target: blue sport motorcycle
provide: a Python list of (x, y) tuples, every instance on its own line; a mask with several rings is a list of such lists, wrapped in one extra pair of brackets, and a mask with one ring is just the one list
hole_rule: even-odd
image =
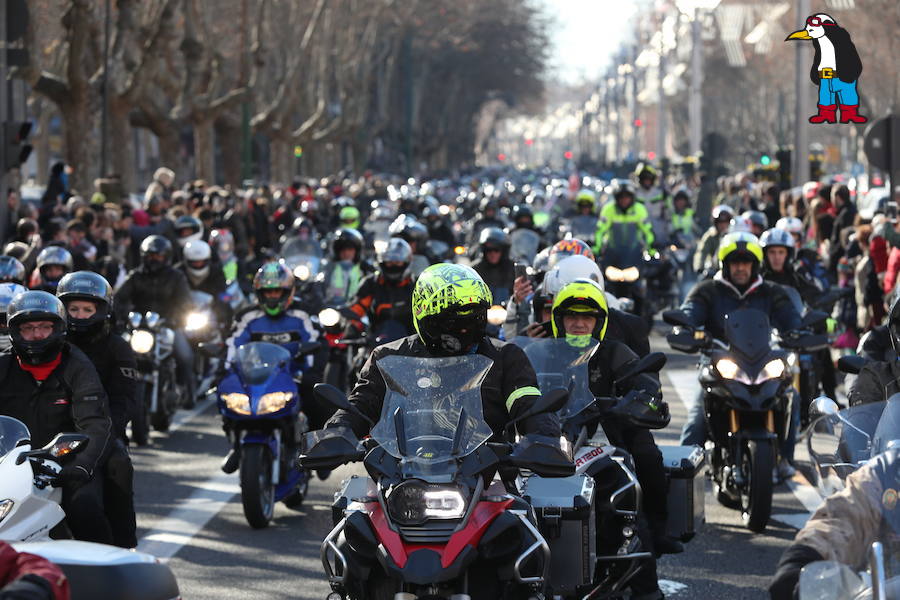
[[(298, 468), (295, 454), (299, 440), (308, 428), (306, 418), (302, 412), (297, 383), (292, 372), (292, 355), (281, 346), (266, 342), (250, 342), (238, 348), (231, 368), (218, 385), (218, 407), (226, 422), (226, 429), (231, 432), (230, 438), (240, 456), (240, 479), (242, 503), (245, 517), (252, 528), (265, 528), (273, 517), (275, 503), (282, 500), (290, 509), (297, 509), (302, 503), (308, 487), (309, 473)], [(315, 348), (302, 348), (301, 354), (312, 352)]]

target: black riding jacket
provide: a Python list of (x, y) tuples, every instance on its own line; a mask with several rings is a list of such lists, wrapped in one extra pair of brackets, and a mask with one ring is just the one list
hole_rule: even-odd
[(130, 272), (115, 295), (114, 304), (118, 317), (124, 319), (129, 309), (143, 313), (149, 311), (155, 312), (175, 326), (179, 326), (191, 307), (190, 288), (186, 277), (182, 272), (170, 266), (166, 266), (158, 271), (151, 273), (143, 265)]

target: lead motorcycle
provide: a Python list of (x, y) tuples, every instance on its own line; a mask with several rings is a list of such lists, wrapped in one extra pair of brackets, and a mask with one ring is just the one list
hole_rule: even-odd
[(0, 540), (10, 542), (17, 551), (37, 554), (58, 565), (69, 580), (72, 600), (176, 600), (180, 597), (177, 583), (170, 569), (148, 554), (96, 543), (51, 538), (51, 531), (67, 533), (64, 523), (65, 514), (61, 506), (62, 488), (53, 486), (64, 463), (86, 447), (89, 438), (81, 434), (60, 434), (43, 448), (32, 449), (30, 431), (20, 420), (0, 415), (0, 532)]
[(715, 339), (693, 325), (684, 313), (674, 310), (663, 312), (663, 320), (678, 327), (666, 338), (673, 349), (689, 353), (702, 352), (699, 381), (702, 388), (708, 439), (713, 442), (710, 460), (716, 498), (724, 506), (740, 510), (746, 527), (757, 533), (765, 530), (770, 517), (773, 491), (773, 472), (777, 464), (779, 449), (788, 435), (792, 405), (796, 401), (796, 393), (791, 386), (797, 352), (820, 347), (827, 342), (827, 336), (812, 334), (808, 329), (824, 321), (824, 313), (809, 313), (800, 324), (804, 331), (788, 333), (774, 340), (767, 314), (755, 309), (740, 309), (725, 316), (725, 340)]
[[(345, 482), (333, 506), (334, 527), (321, 546), (322, 563), (336, 599), (419, 600), (449, 598), (454, 600), (543, 599), (550, 570), (550, 551), (546, 539), (538, 532), (532, 507), (515, 494), (515, 469), (526, 466), (533, 472), (547, 477), (572, 475), (572, 460), (559, 448), (559, 440), (526, 435), (512, 451), (509, 442), (492, 440), (493, 433), (483, 417), (481, 385), (493, 362), (485, 356), (469, 355), (460, 357), (426, 358), (387, 356), (376, 363), (388, 387), (382, 411), (362, 449), (350, 430), (330, 429), (308, 433), (301, 463), (307, 468), (333, 468), (345, 462), (362, 460), (369, 476), (354, 476)], [(320, 383), (316, 389), (321, 399), (366, 419), (337, 389)], [(565, 392), (542, 396), (520, 419), (561, 408)], [(505, 473), (501, 480), (493, 481), (499, 470)]]

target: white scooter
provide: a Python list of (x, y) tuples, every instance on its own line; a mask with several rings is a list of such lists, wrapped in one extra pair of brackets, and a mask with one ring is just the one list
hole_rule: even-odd
[(100, 598), (111, 600), (179, 600), (180, 596), (176, 580), (170, 569), (151, 555), (106, 545), (72, 540), (55, 540), (50, 537), (51, 530), (65, 519), (65, 513), (61, 507), (62, 489), (51, 486), (61, 469), (60, 463), (86, 448), (89, 438), (80, 434), (59, 434), (44, 448), (32, 450), (29, 430), (20, 420), (0, 415), (0, 540), (9, 542), (19, 551), (41, 556), (58, 565), (69, 579), (72, 600), (84, 600)]

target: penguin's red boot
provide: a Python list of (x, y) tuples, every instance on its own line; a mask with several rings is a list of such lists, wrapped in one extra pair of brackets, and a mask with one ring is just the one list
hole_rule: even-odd
[(858, 105), (840, 105), (841, 116), (840, 121), (842, 123), (867, 123), (867, 117), (857, 114)]
[(824, 105), (818, 104), (818, 114), (810, 117), (809, 122), (814, 124), (825, 123), (837, 123), (837, 105)]

